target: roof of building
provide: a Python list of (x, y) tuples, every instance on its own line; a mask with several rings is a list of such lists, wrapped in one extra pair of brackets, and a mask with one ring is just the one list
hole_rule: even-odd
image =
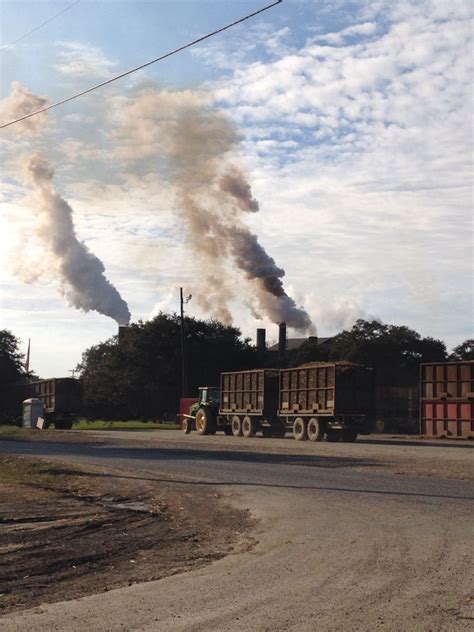
[[(292, 339), (287, 339), (286, 344), (286, 350), (294, 350), (300, 347), (306, 342), (312, 338), (290, 338)], [(318, 346), (324, 344), (332, 339), (332, 337), (318, 337), (317, 342)], [(278, 351), (278, 343), (268, 347), (267, 351)], [(316, 337), (313, 338), (316, 340)]]

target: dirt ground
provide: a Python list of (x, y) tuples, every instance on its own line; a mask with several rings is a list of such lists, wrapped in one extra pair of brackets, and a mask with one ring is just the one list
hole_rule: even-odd
[(157, 579), (204, 565), (240, 547), (239, 535), (251, 523), (248, 513), (229, 507), (215, 491), (200, 489), (198, 503), (194, 494), (181, 488), (178, 493), (165, 483), (125, 479), (115, 469), (113, 474), (101, 468), (72, 468), (24, 457), (0, 456), (0, 616), (13, 610), (107, 591), (114, 588)]

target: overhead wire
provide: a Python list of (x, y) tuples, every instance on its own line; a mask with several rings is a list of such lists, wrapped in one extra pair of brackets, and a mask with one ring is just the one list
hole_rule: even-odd
[(138, 66), (71, 96), (40, 109), (29, 113), (10, 122), (0, 125), (0, 129), (2, 129), (27, 119), (78, 98), (129, 75), (178, 53), (233, 27), (281, 3), (283, 0), (276, 0), (270, 4), (227, 25), (211, 32), (173, 50), (139, 66)]
[(0, 50), (7, 50), (11, 48), (19, 42), (34, 32), (41, 28), (61, 15), (79, 3), (82, 0), (75, 0), (75, 1), (59, 12), (49, 18), (45, 21), (40, 24), (21, 36), (17, 39), (9, 44), (5, 46), (0, 46)]

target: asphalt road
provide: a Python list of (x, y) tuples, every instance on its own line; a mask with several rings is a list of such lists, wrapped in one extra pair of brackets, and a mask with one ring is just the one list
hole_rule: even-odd
[[(448, 461), (442, 446), (432, 448), (440, 455), (438, 476), (402, 476), (371, 469), (394, 458), (394, 449), (380, 445), (298, 444), (294, 441), (258, 440), (237, 440), (232, 437), (187, 437), (166, 431), (147, 441), (146, 435), (134, 433), (115, 443), (110, 434), (86, 443), (0, 442), (0, 452), (40, 455), (76, 463), (101, 465), (126, 475), (145, 479), (174, 481), (177, 486), (194, 485), (197, 503), (201, 486), (217, 486), (233, 504), (250, 509), (257, 521), (253, 531), (243, 534), (240, 551), (200, 570), (77, 600), (49, 605), (5, 617), (0, 623), (1, 630), (108, 630), (206, 630), (269, 630), (327, 631), (418, 630), (422, 631), (473, 630), (474, 621), (474, 599), (472, 554), (474, 485), (471, 481), (449, 480), (442, 475)], [(402, 445), (399, 459), (416, 460), (423, 446)], [(454, 461), (459, 453), (467, 464), (473, 452), (451, 447)]]

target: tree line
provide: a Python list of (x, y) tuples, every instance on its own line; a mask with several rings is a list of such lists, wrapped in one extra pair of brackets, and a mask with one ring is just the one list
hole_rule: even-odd
[[(92, 419), (174, 419), (177, 412), (181, 390), (181, 325), (179, 316), (161, 313), (151, 321), (133, 323), (119, 339), (118, 335), (85, 350), (78, 368), (83, 389), (83, 416)], [(387, 385), (412, 385), (417, 383), (420, 362), (474, 360), (474, 339), (467, 340), (448, 353), (444, 342), (430, 337), (424, 337), (406, 326), (389, 325), (374, 321), (358, 320), (351, 329), (341, 332), (322, 345), (317, 339), (310, 338), (297, 349), (287, 352), (285, 362), (288, 366), (297, 366), (308, 362), (346, 360), (375, 367), (377, 383)], [(195, 396), (200, 385), (218, 385), (220, 372), (255, 368), (259, 366), (276, 366), (276, 354), (267, 353), (263, 360), (248, 338), (243, 338), (238, 328), (226, 326), (215, 320), (202, 320), (186, 317), (184, 322), (189, 386), (189, 395)], [(15, 383), (34, 380), (38, 377), (25, 371), (22, 356), (19, 352), (19, 341), (10, 331), (2, 330), (0, 335), (0, 413), (4, 420), (7, 415), (5, 404), (8, 400), (8, 392)]]

